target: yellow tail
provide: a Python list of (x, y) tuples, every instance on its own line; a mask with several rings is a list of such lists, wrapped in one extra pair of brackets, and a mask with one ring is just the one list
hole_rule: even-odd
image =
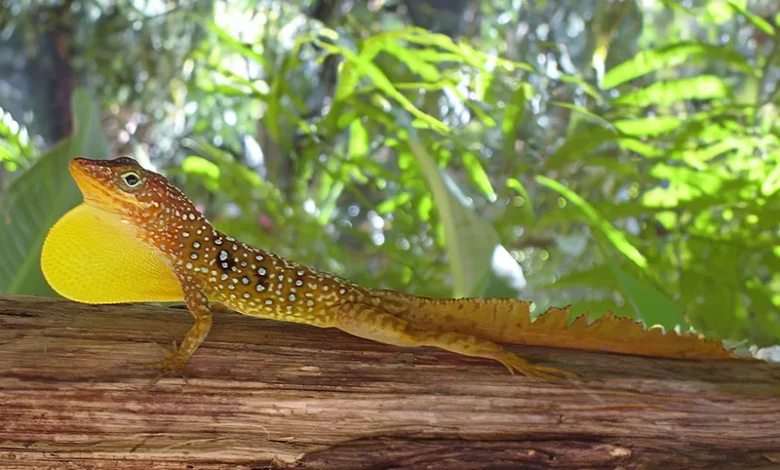
[(394, 314), (421, 328), (439, 331), (450, 331), (472, 335), (501, 344), (557, 347), (614, 353), (671, 358), (720, 359), (739, 358), (719, 341), (706, 339), (692, 332), (679, 334), (675, 331), (665, 332), (659, 327), (647, 329), (641, 323), (630, 318), (618, 317), (609, 312), (590, 323), (586, 314), (582, 315), (569, 324), (569, 308), (551, 308), (532, 322), (530, 314), (531, 302), (512, 299), (477, 299), (473, 298), (440, 300), (424, 298), (385, 291), (379, 295), (383, 298), (383, 305)]

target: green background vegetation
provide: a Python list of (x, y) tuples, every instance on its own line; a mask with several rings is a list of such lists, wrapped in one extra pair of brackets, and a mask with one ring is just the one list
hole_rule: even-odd
[(778, 13), (775, 0), (506, 1), (206, 1), (202, 2), (6, 2), (0, 17), (0, 186), (0, 293), (54, 295), (41, 277), (38, 261), (43, 238), (55, 220), (81, 199), (66, 169), (72, 157), (110, 158), (128, 154), (169, 177), (194, 200), (218, 228), (249, 243), (373, 287), (389, 288), (432, 297), (499, 296), (534, 300), (536, 314), (551, 306), (573, 305), (572, 314), (613, 312), (670, 328), (690, 325), (710, 337), (764, 346), (780, 343), (780, 129), (777, 118), (780, 72)]

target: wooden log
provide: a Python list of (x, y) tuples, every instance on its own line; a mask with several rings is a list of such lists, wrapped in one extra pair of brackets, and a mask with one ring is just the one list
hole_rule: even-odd
[(187, 367), (186, 378), (170, 377), (148, 387), (156, 372), (146, 366), (162, 358), (158, 345), (179, 341), (192, 322), (188, 312), (180, 308), (135, 305), (91, 306), (61, 300), (26, 297), (0, 297), (0, 468), (13, 470), (84, 469), (258, 469), (281, 468), (316, 469), (602, 469), (780, 468), (780, 367), (760, 361), (682, 361), (537, 348), (514, 348), (531, 359), (580, 374), (582, 380), (553, 383), (511, 375), (499, 364), (430, 348), (402, 349), (356, 338), (339, 331), (261, 320), (233, 313), (218, 314), (211, 334)]

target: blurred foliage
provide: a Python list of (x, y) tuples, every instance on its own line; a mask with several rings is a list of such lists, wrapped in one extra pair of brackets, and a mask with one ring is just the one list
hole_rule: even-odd
[(68, 170), (68, 163), (74, 158), (81, 156), (94, 159), (106, 158), (109, 151), (108, 145), (100, 127), (98, 111), (86, 93), (79, 89), (74, 96), (72, 113), (75, 123), (75, 132), (70, 138), (60, 141), (50, 150), (38, 158), (11, 183), (0, 205), (0, 220), (5, 221), (0, 227), (0, 245), (4, 259), (0, 266), (0, 292), (8, 294), (55, 295), (53, 289), (47, 284), (40, 267), (41, 250), (48, 231), (64, 213), (81, 202), (82, 197)]
[[(72, 68), (99, 100), (112, 155), (130, 154), (168, 176), (199, 204), (218, 228), (250, 243), (374, 287), (390, 288), (427, 296), (514, 296), (534, 300), (537, 313), (552, 305), (573, 304), (573, 314), (611, 311), (670, 328), (686, 322), (709, 336), (765, 346), (780, 342), (780, 131), (777, 121), (780, 63), (777, 0), (462, 1), (449, 3), (384, 0), (163, 2), (159, 1), (69, 2), (8, 1), (0, 16), (3, 37), (22, 32), (29, 47), (14, 53), (32, 61), (42, 54), (40, 37), (65, 30)], [(33, 133), (38, 118), (28, 112), (0, 120), (0, 156), (9, 171), (3, 181), (24, 177), (25, 162), (40, 158), (21, 128)]]

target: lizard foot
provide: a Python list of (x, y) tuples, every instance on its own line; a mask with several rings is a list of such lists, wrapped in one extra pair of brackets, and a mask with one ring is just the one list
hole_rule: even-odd
[(153, 364), (149, 364), (147, 367), (160, 370), (159, 374), (153, 379), (150, 385), (152, 385), (158, 381), (163, 377), (171, 373), (182, 373), (186, 365), (187, 360), (180, 353), (177, 343), (174, 341), (170, 350), (161, 346), (165, 355), (165, 359), (159, 362)]
[(573, 373), (554, 368), (535, 365), (515, 354), (507, 352), (503, 357), (496, 359), (509, 369), (511, 374), (519, 373), (526, 376), (538, 378), (545, 380), (552, 381), (563, 379), (576, 379), (577, 375)]

